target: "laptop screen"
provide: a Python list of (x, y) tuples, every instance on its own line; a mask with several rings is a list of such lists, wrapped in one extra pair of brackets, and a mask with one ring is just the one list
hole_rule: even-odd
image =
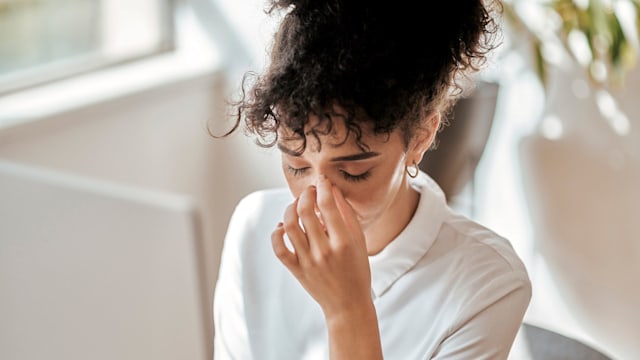
[(0, 160), (0, 358), (5, 360), (56, 359), (211, 359), (210, 335), (204, 318), (206, 302), (202, 277), (202, 247), (197, 208), (189, 198), (180, 195), (151, 191)]

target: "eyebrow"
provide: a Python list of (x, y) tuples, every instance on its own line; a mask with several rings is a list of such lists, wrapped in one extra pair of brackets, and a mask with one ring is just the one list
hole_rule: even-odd
[(381, 153), (373, 152), (361, 152), (363, 153), (359, 153), (351, 155), (341, 156), (330, 159), (331, 163), (332, 162), (355, 161), (368, 159), (374, 157), (381, 155), (379, 154)]
[[(357, 161), (371, 158), (381, 155), (377, 152), (368, 151), (370, 152), (363, 152), (355, 154), (335, 157), (330, 159), (331, 163), (332, 162)], [(300, 157), (301, 154), (283, 146), (282, 144), (278, 143), (277, 146), (279, 150), (288, 155), (294, 157)]]

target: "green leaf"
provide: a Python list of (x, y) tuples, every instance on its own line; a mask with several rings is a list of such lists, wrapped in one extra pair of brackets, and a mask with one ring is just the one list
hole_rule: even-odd
[[(561, 26), (557, 37), (576, 61), (576, 56), (571, 49), (568, 38), (573, 31), (578, 31), (584, 35), (592, 55), (591, 63), (583, 69), (592, 82), (593, 86), (601, 86), (606, 83), (621, 84), (630, 70), (636, 66), (639, 58), (638, 52), (629, 41), (630, 34), (626, 34), (616, 13), (610, 7), (612, 2), (604, 0), (589, 0), (586, 8), (578, 7), (573, 0), (551, 0), (544, 2), (538, 2), (539, 6), (555, 12), (561, 20)], [(538, 77), (545, 89), (547, 88), (547, 70), (548, 62), (542, 50), (545, 39), (527, 26), (526, 15), (517, 13), (513, 7), (513, 2), (504, 2), (504, 12), (506, 21), (519, 31), (527, 35), (532, 47), (532, 65)], [(604, 63), (607, 68), (607, 76), (602, 83), (597, 82), (592, 75), (600, 62)], [(640, 0), (616, 0), (620, 1), (628, 1), (636, 10), (635, 29), (640, 39)]]
[(534, 56), (535, 67), (536, 73), (545, 91), (548, 87), (548, 81), (547, 76), (546, 61), (543, 55), (542, 48), (542, 44), (539, 39), (535, 39), (532, 43)]

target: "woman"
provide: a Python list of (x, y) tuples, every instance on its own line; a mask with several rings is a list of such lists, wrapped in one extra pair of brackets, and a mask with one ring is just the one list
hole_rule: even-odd
[(417, 165), (430, 147), (446, 113), (461, 89), (456, 81), (478, 70), (489, 50), (496, 30), (491, 8), (480, 1), (397, 1), (390, 3), (351, 0), (305, 1), (274, 1), (271, 9), (286, 12), (275, 35), (269, 68), (248, 87), (238, 105), (237, 127), (244, 119), (245, 129), (255, 134), (262, 145), (279, 147), (288, 189), (263, 190), (249, 195), (238, 204), (227, 231), (214, 301), (215, 359), (506, 359), (532, 294), (527, 271), (507, 240), (448, 208), (442, 191)]

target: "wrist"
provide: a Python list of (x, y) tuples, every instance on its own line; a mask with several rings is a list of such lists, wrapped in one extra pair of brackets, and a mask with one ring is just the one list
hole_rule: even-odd
[(330, 359), (382, 359), (382, 353), (376, 309), (370, 298), (369, 301), (340, 312), (329, 314), (325, 314), (328, 333), (329, 337)]
[(370, 323), (375, 323), (377, 328), (377, 313), (373, 301), (369, 300), (361, 303), (353, 304), (338, 311), (325, 312), (325, 318), (327, 326), (331, 328), (359, 327), (363, 324)]

